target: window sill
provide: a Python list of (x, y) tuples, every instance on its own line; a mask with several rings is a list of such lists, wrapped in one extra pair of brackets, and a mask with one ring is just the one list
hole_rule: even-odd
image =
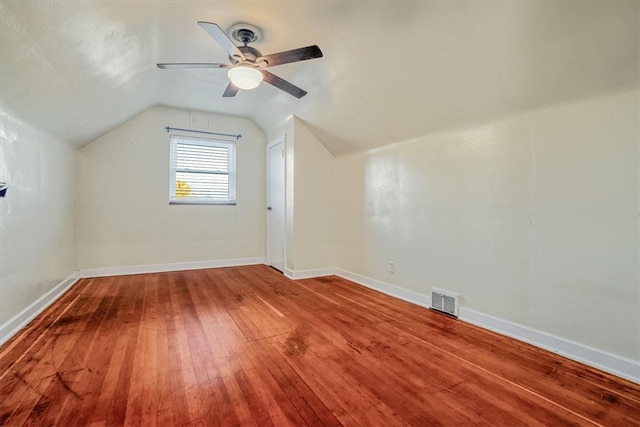
[(213, 201), (202, 201), (186, 200), (182, 201), (174, 200), (170, 200), (168, 205), (209, 205), (232, 206), (236, 206), (236, 201), (219, 201), (221, 202)]

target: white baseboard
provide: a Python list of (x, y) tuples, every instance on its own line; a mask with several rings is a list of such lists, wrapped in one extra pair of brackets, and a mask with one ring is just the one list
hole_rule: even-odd
[(314, 269), (294, 271), (290, 269), (285, 268), (284, 275), (290, 279), (294, 280), (303, 279), (313, 278), (317, 277), (330, 276), (335, 274), (335, 269), (333, 268)]
[[(554, 335), (478, 312), (461, 306), (459, 319), (475, 325), (547, 350), (640, 384), (640, 362), (629, 359), (583, 345)], [(425, 307), (430, 307), (430, 297), (342, 269), (336, 269), (336, 275), (369, 288), (417, 305)]]
[(86, 278), (114, 276), (164, 272), (190, 270), (214, 268), (264, 264), (264, 258), (244, 258), (240, 259), (236, 259), (174, 263), (161, 264), (141, 265), (88, 269), (84, 269), (79, 272), (80, 277)]
[(345, 270), (341, 269), (336, 269), (336, 275), (364, 286), (383, 293), (397, 298), (426, 308), (430, 307), (430, 296), (408, 290), (380, 281)]
[(24, 327), (62, 295), (80, 278), (78, 273), (74, 273), (65, 279), (48, 292), (39, 298), (15, 316), (0, 326), (0, 346), (8, 340)]
[(571, 359), (602, 370), (640, 384), (640, 362), (635, 361), (600, 350), (563, 338), (544, 332), (485, 314), (461, 306), (459, 318), (464, 321), (498, 333), (533, 345), (561, 355)]

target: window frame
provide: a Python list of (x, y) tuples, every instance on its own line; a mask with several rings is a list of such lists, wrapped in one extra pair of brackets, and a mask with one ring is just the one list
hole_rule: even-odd
[[(171, 134), (169, 147), (170, 149), (169, 174), (169, 205), (231, 205), (235, 206), (237, 204), (236, 183), (237, 151), (236, 142), (222, 139), (197, 137), (175, 134)], [(225, 199), (208, 200), (203, 198), (199, 199), (185, 199), (176, 197), (176, 172), (187, 172), (187, 169), (179, 169), (177, 166), (177, 148), (181, 141), (186, 144), (197, 145), (207, 147), (222, 147), (229, 148), (229, 154), (227, 157), (227, 170), (214, 172), (200, 171), (202, 173), (213, 175), (227, 175), (228, 179), (229, 197)]]

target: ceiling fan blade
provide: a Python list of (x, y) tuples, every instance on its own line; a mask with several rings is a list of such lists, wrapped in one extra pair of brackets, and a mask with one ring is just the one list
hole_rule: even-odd
[(239, 89), (239, 88), (235, 86), (232, 82), (229, 82), (229, 83), (225, 90), (223, 94), (223, 97), (233, 97), (238, 93)]
[(318, 46), (314, 45), (305, 47), (268, 55), (261, 57), (257, 61), (265, 60), (269, 67), (295, 62), (322, 57), (323, 56), (322, 52)]
[(229, 55), (229, 56), (237, 58), (239, 60), (244, 60), (245, 56), (228, 36), (217, 24), (203, 21), (198, 21), (198, 24), (215, 40), (222, 46)]
[(218, 63), (160, 63), (157, 64), (158, 68), (165, 69), (187, 69), (208, 68), (228, 68), (232, 67), (228, 64)]
[(267, 71), (262, 70), (262, 73), (264, 77), (264, 81), (284, 91), (297, 98), (301, 98), (307, 94), (306, 91), (279, 77)]

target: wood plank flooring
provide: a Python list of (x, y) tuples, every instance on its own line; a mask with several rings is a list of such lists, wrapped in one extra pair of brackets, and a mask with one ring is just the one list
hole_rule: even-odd
[(573, 425), (640, 426), (640, 386), (533, 347), (373, 291), (336, 277), (291, 281), (264, 265), (141, 275), (83, 279), (13, 339), (0, 348), (0, 425), (115, 426), (127, 425), (156, 426), (285, 426), (289, 425), (440, 426), (560, 426)]

